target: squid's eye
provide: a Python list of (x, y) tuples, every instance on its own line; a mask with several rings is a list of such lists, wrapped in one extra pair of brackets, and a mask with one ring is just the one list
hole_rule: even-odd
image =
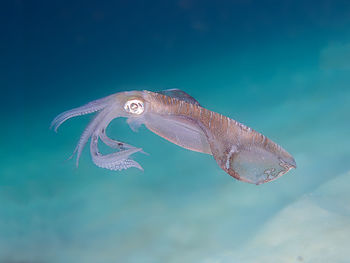
[(138, 114), (138, 115), (143, 113), (144, 111), (144, 105), (143, 101), (136, 99), (132, 100), (130, 100), (125, 103), (124, 107), (125, 111), (126, 111), (133, 114)]

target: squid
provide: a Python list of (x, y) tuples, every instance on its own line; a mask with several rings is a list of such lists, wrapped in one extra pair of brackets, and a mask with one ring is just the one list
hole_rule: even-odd
[[(73, 155), (76, 155), (76, 163), (77, 167), (84, 146), (90, 139), (90, 152), (93, 163), (99, 167), (117, 171), (133, 167), (143, 170), (140, 164), (131, 157), (138, 152), (144, 153), (142, 149), (111, 138), (107, 135), (106, 130), (109, 124), (113, 119), (121, 117), (127, 118), (127, 122), (132, 130), (136, 131), (140, 125), (144, 124), (150, 131), (179, 146), (189, 150), (212, 155), (221, 169), (233, 177), (241, 181), (258, 185), (275, 180), (297, 166), (294, 158), (280, 146), (258, 132), (234, 120), (215, 112), (209, 110), (201, 106), (198, 101), (184, 91), (177, 89), (172, 89), (157, 92), (145, 91), (131, 91), (121, 92), (90, 102), (83, 106), (66, 111), (60, 114), (52, 121), (51, 126), (56, 132), (60, 125), (72, 117), (98, 112), (88, 125), (82, 134), (75, 148)], [(99, 141), (116, 151), (108, 154), (101, 154), (98, 145)]]

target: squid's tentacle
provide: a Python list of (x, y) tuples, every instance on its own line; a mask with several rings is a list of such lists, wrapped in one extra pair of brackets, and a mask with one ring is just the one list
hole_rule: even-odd
[(99, 111), (106, 107), (110, 102), (110, 100), (113, 95), (108, 96), (88, 103), (80, 107), (69, 110), (64, 112), (60, 114), (51, 122), (50, 129), (52, 129), (53, 128), (56, 133), (58, 131), (57, 130), (61, 124), (65, 122), (67, 120), (73, 117), (89, 114), (94, 112)]
[(107, 136), (106, 132), (106, 128), (102, 128), (100, 133), (99, 136), (103, 143), (112, 148), (118, 149), (120, 150), (122, 150), (134, 148), (136, 147), (127, 144), (120, 141), (114, 140)]
[[(112, 148), (119, 149), (119, 150), (132, 149), (137, 148), (133, 146), (123, 142), (112, 139), (106, 134), (106, 128), (102, 128), (100, 133), (99, 136), (103, 143)], [(142, 151), (139, 151), (142, 153), (148, 155), (146, 152)]]
[[(143, 171), (143, 169), (140, 164), (130, 158), (131, 155), (137, 152), (143, 152), (141, 148), (137, 148), (128, 144), (117, 141), (110, 138), (106, 135), (105, 131), (110, 122), (115, 118), (123, 116), (119, 110), (118, 100), (115, 99), (115, 94), (110, 96), (94, 101), (82, 106), (62, 113), (55, 118), (51, 123), (51, 127), (56, 131), (63, 122), (73, 117), (100, 111), (92, 121), (88, 125), (82, 134), (75, 148), (71, 158), (76, 155), (76, 166), (78, 166), (80, 157), (83, 149), (87, 142), (91, 138), (90, 150), (93, 162), (100, 167), (112, 170), (119, 170), (126, 169), (130, 167), (135, 167)], [(99, 137), (108, 146), (114, 148), (121, 150), (114, 153), (104, 155), (99, 152), (98, 143)]]
[(107, 114), (109, 110), (107, 109), (105, 109), (105, 110), (99, 113), (88, 125), (82, 134), (79, 140), (71, 157), (72, 158), (76, 153), (76, 166), (78, 167), (80, 157), (83, 149), (86, 144), (91, 136), (96, 131), (98, 127), (104, 119)]
[(95, 132), (91, 138), (90, 147), (90, 151), (92, 158), (93, 162), (99, 167), (104, 168), (111, 170), (120, 170), (127, 169), (131, 167), (135, 167), (141, 170), (143, 170), (140, 164), (133, 160), (128, 157), (137, 152), (143, 151), (142, 149), (133, 147), (133, 148), (109, 154), (103, 155), (99, 152), (98, 147), (98, 141), (99, 135)]

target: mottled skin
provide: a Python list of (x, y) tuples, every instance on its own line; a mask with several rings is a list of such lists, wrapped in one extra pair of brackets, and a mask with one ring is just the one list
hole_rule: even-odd
[[(149, 101), (151, 106), (151, 111), (165, 115), (180, 116), (190, 120), (202, 128), (208, 139), (212, 154), (221, 168), (236, 179), (251, 183), (261, 184), (273, 180), (289, 171), (292, 168), (296, 167), (294, 159), (290, 154), (281, 147), (263, 135), (252, 129), (234, 120), (215, 112), (206, 109), (200, 106), (159, 94), (147, 91), (143, 91), (148, 94), (146, 97)], [(253, 182), (239, 175), (234, 169), (234, 160), (237, 153), (229, 154), (233, 147), (238, 153), (241, 148), (251, 148), (252, 146), (256, 147), (258, 146), (280, 157), (281, 166), (284, 170), (274, 176), (267, 177), (258, 182)], [(230, 165), (226, 166), (228, 158)]]

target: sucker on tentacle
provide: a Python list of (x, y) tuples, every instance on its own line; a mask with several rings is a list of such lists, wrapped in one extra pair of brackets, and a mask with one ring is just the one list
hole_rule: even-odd
[(142, 150), (141, 148), (137, 148), (133, 147), (129, 149), (104, 155), (101, 154), (98, 149), (98, 140), (99, 136), (97, 134), (93, 134), (91, 139), (90, 146), (90, 150), (93, 162), (99, 167), (104, 168), (111, 170), (118, 170), (127, 169), (131, 167), (135, 167), (141, 170), (143, 170), (139, 163), (129, 158), (129, 156), (133, 154)]

